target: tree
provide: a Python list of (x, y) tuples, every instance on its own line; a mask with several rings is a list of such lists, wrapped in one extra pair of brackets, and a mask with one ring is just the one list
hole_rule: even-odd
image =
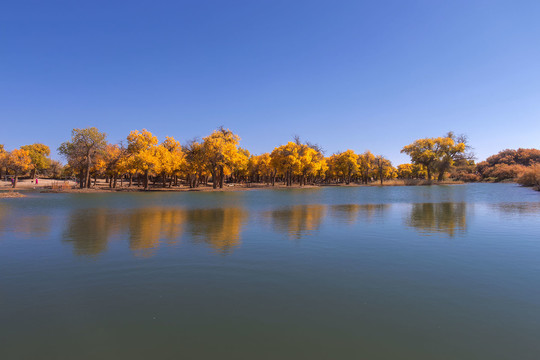
[(205, 157), (203, 145), (194, 139), (190, 141), (183, 148), (183, 152), (185, 155), (185, 161), (181, 167), (181, 171), (186, 175), (186, 180), (190, 188), (198, 187), (200, 178), (206, 174)]
[(393, 174), (394, 170), (391, 164), (390, 160), (389, 160), (384, 157), (380, 155), (379, 155), (375, 157), (376, 173), (380, 181), (380, 184), (383, 185), (383, 179), (391, 177)]
[(516, 150), (510, 149), (506, 149), (496, 154), (489, 157), (476, 165), (476, 170), (483, 179), (491, 179), (498, 181), (509, 179), (514, 179), (518, 177), (530, 167), (540, 163), (540, 150), (536, 149), (526, 149), (520, 148)]
[(106, 143), (106, 134), (101, 132), (95, 127), (90, 128), (80, 129), (73, 129), (72, 132), (71, 141), (62, 143), (58, 150), (60, 154), (66, 158), (70, 166), (78, 171), (80, 180), (80, 188), (90, 187), (90, 171), (93, 163), (101, 152), (105, 149)]
[(63, 166), (59, 161), (55, 160), (50, 160), (49, 166), (47, 169), (47, 175), (51, 178), (55, 179), (59, 177), (61, 175), (63, 168)]
[(158, 142), (158, 138), (144, 128), (140, 133), (138, 130), (131, 131), (127, 138), (128, 144), (127, 151), (131, 158), (130, 164), (132, 168), (143, 173), (144, 175), (144, 189), (148, 191), (149, 185), (149, 174), (157, 167), (158, 161), (156, 150), (156, 146)]
[(435, 140), (432, 138), (426, 138), (424, 139), (420, 139), (415, 141), (411, 144), (404, 147), (400, 152), (408, 154), (411, 158), (411, 161), (415, 164), (424, 166), (426, 168), (428, 180), (431, 180), (431, 177), (434, 170), (437, 159), (437, 156), (435, 148)]
[(182, 149), (181, 144), (172, 137), (166, 137), (166, 140), (158, 147), (158, 151), (159, 165), (160, 169), (159, 173), (161, 173), (163, 182), (163, 187), (165, 187), (166, 177), (170, 175), (169, 187), (173, 186), (172, 185), (172, 177), (177, 175), (181, 170), (184, 164), (185, 160), (185, 155)]
[(7, 168), (13, 171), (14, 175), (13, 188), (15, 188), (18, 180), (18, 176), (23, 174), (31, 169), (32, 160), (27, 150), (21, 149), (15, 149), (8, 154), (7, 159)]
[(118, 145), (114, 144), (107, 144), (106, 148), (103, 155), (103, 169), (106, 175), (106, 176), (110, 178), (109, 185), (110, 188), (116, 188), (117, 178), (123, 174), (126, 170), (127, 164), (126, 162), (127, 158), (127, 150), (122, 144)]
[(357, 174), (359, 170), (359, 166), (358, 161), (359, 158), (357, 154), (355, 154), (353, 150), (348, 150), (344, 152), (338, 153), (334, 159), (334, 166), (336, 171), (344, 177), (346, 184), (350, 184), (352, 176)]
[(0, 180), (2, 176), (2, 169), (6, 167), (7, 153), (4, 148), (4, 144), (0, 144)]
[(285, 145), (282, 145), (274, 149), (270, 155), (271, 159), (271, 165), (275, 168), (278, 173), (282, 174), (287, 186), (292, 186), (292, 177), (300, 171), (301, 161), (300, 163), (299, 146), (294, 142), (289, 142)]
[(397, 172), (398, 178), (403, 179), (411, 179), (413, 175), (413, 164), (399, 164), (397, 168)]
[[(438, 180), (443, 180), (445, 172), (449, 170), (457, 159), (465, 156), (467, 147), (464, 136), (457, 138), (451, 132), (445, 137), (419, 139), (404, 147), (400, 152), (408, 154), (411, 158), (411, 160), (414, 164), (424, 166), (426, 170), (428, 180), (432, 180), (432, 176), (436, 171), (438, 174)], [(457, 143), (456, 140), (463, 141)]]
[(21, 149), (27, 150), (32, 161), (31, 177), (35, 179), (37, 173), (41, 171), (46, 170), (50, 165), (51, 160), (47, 157), (50, 155), (50, 151), (49, 147), (43, 144), (37, 143), (33, 143), (35, 144), (22, 146)]
[(368, 150), (363, 155), (359, 155), (358, 159), (359, 171), (361, 175), (363, 184), (367, 184), (372, 177), (375, 166), (375, 156)]
[(213, 188), (217, 188), (218, 184), (220, 188), (223, 188), (223, 182), (226, 170), (230, 171), (238, 152), (237, 146), (240, 140), (239, 136), (228, 129), (221, 127), (205, 138), (204, 137), (202, 146), (205, 159), (205, 165), (212, 176)]

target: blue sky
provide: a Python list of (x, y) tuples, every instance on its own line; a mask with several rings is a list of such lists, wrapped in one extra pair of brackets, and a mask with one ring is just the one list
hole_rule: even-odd
[(540, 1), (291, 1), (30, 1), (4, 1), (0, 6), (0, 141), (9, 149), (33, 142), (42, 142), (54, 149), (69, 137), (72, 128), (94, 126), (107, 133), (111, 143), (125, 139), (130, 130), (146, 128), (162, 139), (168, 135), (183, 141), (206, 135), (221, 124), (242, 136), (241, 146), (260, 154), (290, 140), (294, 134), (323, 146), (328, 155), (348, 148), (361, 152), (367, 149), (390, 158), (395, 163), (408, 162), (399, 149), (417, 138), (442, 135), (450, 130), (468, 135), (479, 160), (505, 148), (540, 147)]

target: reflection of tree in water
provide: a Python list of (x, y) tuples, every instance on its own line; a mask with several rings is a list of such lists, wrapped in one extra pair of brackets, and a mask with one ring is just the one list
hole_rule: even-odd
[(406, 222), (408, 226), (413, 227), (425, 233), (445, 233), (453, 237), (458, 232), (465, 232), (466, 228), (466, 203), (420, 203), (413, 204), (409, 217)]
[(280, 209), (269, 212), (269, 215), (276, 231), (287, 233), (290, 237), (298, 239), (307, 234), (318, 229), (321, 224), (326, 212), (326, 207), (323, 205), (299, 205)]
[(121, 219), (117, 214), (106, 209), (77, 209), (70, 214), (66, 224), (63, 236), (64, 241), (71, 243), (74, 248), (74, 253), (77, 255), (93, 256), (99, 254), (106, 250), (109, 238), (113, 233), (119, 229), (118, 226)]
[(238, 208), (206, 209), (187, 210), (178, 208), (143, 208), (131, 210), (84, 209), (71, 212), (64, 233), (64, 240), (73, 244), (75, 254), (90, 256), (99, 254), (106, 250), (108, 242), (113, 234), (129, 233), (129, 247), (136, 255), (145, 256), (152, 256), (157, 248), (163, 244), (172, 245), (177, 243), (184, 232), (192, 235), (196, 242), (202, 242), (224, 254), (240, 244), (240, 235), (248, 214), (245, 210)]
[(382, 217), (384, 212), (389, 209), (390, 204), (345, 204), (341, 205), (335, 205), (331, 206), (331, 214), (336, 220), (344, 222), (350, 224), (354, 223), (359, 218), (365, 221), (371, 221), (378, 218)]
[(510, 215), (535, 215), (540, 214), (540, 203), (534, 202), (528, 203), (505, 203), (493, 204), (490, 206), (503, 214)]
[(51, 218), (49, 214), (30, 214), (27, 212), (23, 212), (18, 209), (14, 210), (7, 206), (0, 203), (0, 232), (8, 230), (16, 233), (33, 236), (43, 236), (49, 234), (51, 227)]
[(165, 240), (166, 244), (172, 245), (178, 243), (183, 231), (183, 223), (185, 222), (186, 214), (185, 210), (176, 208), (145, 208), (135, 210), (129, 213), (127, 217), (127, 224), (130, 236), (129, 239), (130, 249), (136, 251), (137, 255), (148, 256), (152, 256), (154, 251), (158, 248), (162, 240)]
[(240, 244), (240, 236), (244, 225), (248, 217), (248, 213), (244, 209), (231, 207), (232, 208), (200, 209), (195, 209), (187, 212), (187, 219), (189, 226), (189, 232), (196, 242), (204, 242), (214, 249), (223, 254), (228, 253), (233, 249)]
[(0, 229), (4, 229), (6, 226), (8, 212), (7, 207), (3, 206), (2, 202), (1, 204), (0, 202)]

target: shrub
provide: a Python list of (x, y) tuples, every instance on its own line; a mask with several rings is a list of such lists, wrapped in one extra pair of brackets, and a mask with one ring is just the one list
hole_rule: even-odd
[(523, 173), (517, 180), (517, 181), (520, 185), (533, 187), (540, 187), (540, 164), (537, 164), (530, 167), (530, 168), (523, 172)]

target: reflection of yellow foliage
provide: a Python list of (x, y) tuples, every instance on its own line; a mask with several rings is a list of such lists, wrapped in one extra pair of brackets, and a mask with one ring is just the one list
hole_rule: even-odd
[(118, 228), (118, 222), (122, 220), (113, 213), (108, 212), (106, 209), (82, 209), (71, 212), (64, 234), (64, 240), (73, 244), (75, 254), (80, 255), (93, 256), (101, 253), (106, 250), (109, 238)]
[(418, 229), (427, 233), (433, 233), (442, 232), (451, 236), (455, 235), (456, 231), (464, 231), (466, 228), (466, 203), (421, 203), (419, 204), (413, 204), (409, 218), (407, 221), (407, 225)]
[(201, 239), (219, 252), (226, 253), (240, 244), (240, 234), (249, 214), (245, 210), (238, 208), (219, 208), (217, 209), (196, 209), (188, 212), (188, 221), (191, 235), (196, 239)]
[(238, 208), (210, 209), (202, 209), (188, 210), (176, 208), (143, 208), (124, 213), (123, 211), (113, 212), (102, 209), (92, 209), (78, 210), (71, 214), (64, 235), (65, 241), (72, 242), (76, 255), (96, 255), (106, 250), (108, 241), (113, 234), (128, 232), (130, 249), (134, 251), (136, 255), (147, 256), (152, 256), (154, 252), (163, 242), (170, 245), (178, 243), (184, 231), (185, 224), (189, 225), (185, 230), (197, 240), (201, 240), (220, 252), (225, 253), (240, 244), (240, 235), (248, 214), (245, 210)]
[(4, 227), (4, 223), (7, 219), (8, 212), (7, 208), (0, 203), (0, 228), (2, 228)]
[(152, 255), (152, 249), (158, 248), (161, 239), (166, 239), (168, 244), (173, 244), (177, 243), (183, 231), (183, 224), (185, 220), (185, 211), (181, 209), (175, 209), (147, 208), (137, 210), (130, 214), (128, 219), (130, 236), (130, 248), (133, 250), (143, 250), (142, 256), (148, 256)]
[(286, 232), (290, 236), (298, 239), (310, 232), (318, 229), (325, 215), (326, 206), (322, 205), (299, 205), (293, 207), (276, 210), (269, 213), (275, 228), (278, 231)]
[(4, 229), (18, 233), (33, 236), (42, 236), (47, 235), (50, 231), (51, 219), (49, 215), (42, 214), (36, 215), (21, 215), (8, 207), (0, 203), (0, 234)]
[(144, 256), (152, 255), (151, 250), (159, 247), (160, 241), (164, 239), (169, 244), (175, 244), (181, 236), (186, 215), (184, 209), (166, 208), (143, 208), (126, 213), (120, 212), (112, 212), (106, 209), (93, 209), (77, 210), (71, 214), (64, 235), (65, 241), (72, 242), (77, 255), (96, 255), (106, 250), (108, 241), (113, 234), (128, 230), (130, 235), (129, 241), (130, 249), (141, 252)]
[(335, 205), (331, 207), (332, 214), (336, 218), (350, 224), (355, 222), (358, 218), (369, 221), (376, 217), (380, 217), (385, 210), (390, 206), (387, 204), (345, 204), (343, 205)]

